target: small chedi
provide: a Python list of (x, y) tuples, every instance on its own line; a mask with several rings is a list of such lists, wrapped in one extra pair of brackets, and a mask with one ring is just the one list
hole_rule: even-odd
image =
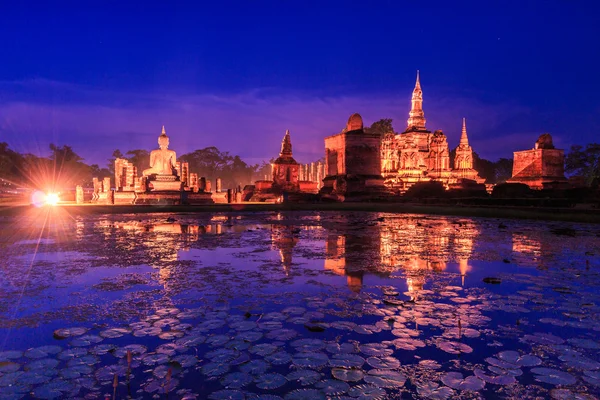
[(423, 108), (423, 95), (418, 71), (411, 101), (411, 107), (406, 129), (400, 134), (390, 132), (384, 135), (381, 144), (381, 173), (385, 180), (386, 186), (400, 192), (404, 192), (411, 186), (418, 182), (435, 180), (443, 183), (446, 188), (458, 184), (464, 180), (468, 180), (483, 183), (484, 179), (480, 178), (473, 167), (473, 152), (468, 140), (466, 128), (466, 122), (464, 118), (459, 146), (456, 149), (456, 157), (454, 161), (454, 165), (450, 165), (450, 155), (447, 137), (441, 130), (437, 130), (433, 133), (426, 128), (426, 120)]
[(564, 150), (555, 148), (550, 134), (545, 133), (538, 138), (533, 149), (514, 152), (514, 159), (512, 176), (506, 183), (521, 183), (526, 184), (532, 189), (559, 188), (568, 186), (567, 180), (564, 174)]
[(203, 177), (199, 178), (198, 174), (190, 172), (188, 163), (177, 161), (176, 151), (168, 149), (170, 142), (163, 125), (158, 141), (159, 149), (151, 151), (149, 163), (150, 167), (142, 171), (142, 177), (138, 176), (138, 168), (128, 160), (120, 158), (115, 159), (115, 172), (114, 189), (112, 188), (110, 176), (100, 180), (94, 177), (94, 193), (91, 201), (102, 204), (191, 204), (222, 203), (227, 202), (227, 193), (222, 192), (220, 179), (216, 178), (216, 192), (211, 191), (211, 181)]
[(325, 138), (325, 177), (319, 194), (338, 200), (345, 200), (349, 198), (376, 198), (386, 193), (383, 177), (381, 176), (380, 141), (380, 134), (365, 132), (361, 115), (356, 113), (350, 116), (345, 128), (339, 133)]
[(299, 190), (299, 163), (293, 158), (292, 151), (292, 145), (289, 130), (286, 130), (284, 138), (282, 141), (281, 150), (279, 156), (272, 165), (273, 185), (278, 187), (283, 190), (295, 191)]
[(246, 200), (266, 202), (277, 202), (282, 200), (282, 196), (289, 194), (301, 194), (305, 193), (314, 194), (318, 192), (318, 182), (310, 180), (301, 179), (300, 175), (304, 178), (302, 167), (293, 157), (291, 137), (289, 130), (286, 130), (281, 146), (279, 155), (272, 164), (271, 176), (271, 180), (260, 180), (255, 182), (255, 185), (250, 185), (243, 189), (245, 193), (244, 197)]

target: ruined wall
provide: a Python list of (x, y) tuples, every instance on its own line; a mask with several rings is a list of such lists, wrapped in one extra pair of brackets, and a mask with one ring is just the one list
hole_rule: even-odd
[(346, 138), (345, 155), (345, 173), (353, 175), (381, 175), (381, 164), (380, 141), (379, 135), (370, 134), (359, 131), (357, 133), (351, 132), (345, 134)]
[(346, 173), (345, 168), (345, 162), (344, 158), (345, 152), (345, 134), (341, 133), (336, 135), (325, 138), (326, 158), (326, 175), (329, 176), (341, 175)]
[(533, 149), (524, 151), (514, 152), (513, 177), (560, 177), (564, 178), (564, 151), (559, 149)]

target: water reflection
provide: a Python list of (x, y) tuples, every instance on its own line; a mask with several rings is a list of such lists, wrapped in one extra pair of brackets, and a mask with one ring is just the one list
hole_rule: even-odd
[(292, 267), (293, 255), (293, 250), (298, 242), (298, 234), (300, 230), (291, 225), (271, 225), (271, 241), (272, 245), (279, 253), (282, 266), (286, 275), (289, 275)]
[[(160, 251), (160, 262), (174, 262), (181, 259), (181, 251), (188, 251), (207, 236), (227, 234), (242, 234), (246, 232), (268, 229), (272, 249), (278, 253), (283, 272), (288, 276), (293, 270), (294, 250), (301, 240), (316, 242), (322, 241), (323, 245), (317, 248), (323, 248), (324, 270), (345, 278), (350, 291), (361, 292), (365, 273), (385, 277), (396, 271), (404, 272), (408, 291), (414, 299), (423, 288), (429, 275), (446, 271), (448, 260), (457, 261), (462, 286), (472, 269), (469, 260), (479, 231), (476, 224), (466, 222), (458, 223), (448, 218), (438, 218), (434, 221), (424, 221), (417, 218), (410, 219), (391, 217), (379, 217), (379, 222), (357, 226), (352, 217), (338, 217), (334, 224), (321, 226), (298, 224), (297, 220), (289, 219), (278, 213), (268, 227), (263, 224), (247, 224), (235, 218), (215, 215), (207, 224), (194, 224), (169, 221), (130, 221), (111, 223), (105, 220), (97, 222), (97, 227), (104, 232), (107, 240), (115, 241), (115, 247), (125, 250), (133, 244), (150, 252)], [(161, 267), (161, 277), (168, 281), (171, 276), (169, 267)], [(116, 229), (131, 233), (117, 236)], [(82, 229), (78, 224), (78, 232)]]
[[(597, 246), (597, 233), (578, 227), (577, 238), (554, 236), (547, 224), (536, 230), (522, 222), (507, 222), (502, 230), (494, 220), (365, 213), (267, 213), (228, 215), (133, 216), (76, 217), (54, 225), (67, 229), (67, 235), (58, 235), (54, 226), (40, 242), (30, 230), (20, 236), (3, 224), (2, 234), (14, 239), (11, 251), (3, 259), (0, 281), (0, 328), (11, 328), (0, 331), (0, 393), (22, 397), (104, 398), (108, 391), (123, 399), (126, 375), (131, 367), (131, 386), (138, 398), (157, 398), (171, 392), (182, 398), (196, 398), (200, 381), (204, 398), (253, 398), (266, 394), (289, 398), (321, 398), (325, 397), (376, 398), (404, 394), (409, 397), (444, 398), (480, 392), (483, 397), (502, 393), (511, 398), (570, 398), (569, 390), (597, 392), (600, 349), (598, 334), (597, 256), (585, 259)], [(528, 258), (544, 268), (517, 265)], [(482, 278), (499, 276), (501, 284), (491, 285)], [(22, 310), (13, 302), (22, 296)], [(36, 327), (35, 335), (24, 327)]]

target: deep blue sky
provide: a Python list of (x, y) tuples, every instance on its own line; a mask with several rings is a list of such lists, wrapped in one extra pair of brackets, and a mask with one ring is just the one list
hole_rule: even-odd
[(116, 1), (68, 2), (3, 2), (0, 14), (0, 139), (18, 150), (46, 151), (48, 143), (69, 144), (89, 162), (104, 163), (114, 149), (154, 148), (162, 124), (166, 126), (173, 148), (180, 154), (213, 144), (254, 162), (277, 155), (285, 129), (291, 130), (296, 158), (307, 162), (323, 156), (323, 138), (341, 129), (350, 113), (360, 112), (368, 125), (379, 118), (393, 118), (397, 132), (405, 128), (416, 69), (421, 71), (425, 113), (430, 130), (441, 129), (447, 134), (452, 148), (458, 144), (461, 118), (466, 116), (472, 147), (485, 157), (495, 159), (532, 146), (539, 133), (550, 132), (560, 147), (597, 141), (600, 124), (600, 6), (594, 1), (384, 1), (245, 1), (233, 2), (130, 2), (125, 6)]

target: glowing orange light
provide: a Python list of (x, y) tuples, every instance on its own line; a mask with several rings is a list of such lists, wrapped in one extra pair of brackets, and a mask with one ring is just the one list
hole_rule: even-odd
[(51, 205), (53, 206), (57, 205), (60, 200), (59, 195), (56, 193), (47, 193), (45, 197), (45, 202), (47, 205)]

